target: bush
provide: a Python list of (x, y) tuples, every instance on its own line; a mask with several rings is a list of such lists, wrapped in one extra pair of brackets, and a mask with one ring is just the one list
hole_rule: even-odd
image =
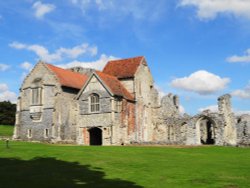
[(4, 102), (0, 102), (0, 125), (14, 125), (15, 123), (15, 116), (16, 108), (16, 104), (13, 104), (9, 101), (2, 101)]

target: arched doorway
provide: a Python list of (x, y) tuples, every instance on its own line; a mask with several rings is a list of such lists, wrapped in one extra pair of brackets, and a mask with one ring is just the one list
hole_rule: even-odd
[(102, 145), (102, 130), (99, 128), (96, 127), (92, 128), (88, 130), (89, 132), (90, 145)]
[(215, 124), (213, 120), (211, 120), (211, 118), (205, 116), (201, 118), (200, 118), (197, 123), (199, 128), (200, 138), (201, 145), (202, 144), (215, 144)]

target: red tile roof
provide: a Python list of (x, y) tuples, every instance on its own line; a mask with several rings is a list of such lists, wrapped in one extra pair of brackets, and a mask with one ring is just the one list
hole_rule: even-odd
[(105, 67), (104, 66), (103, 72), (110, 75), (114, 76), (118, 78), (133, 78), (137, 70), (137, 69), (144, 59), (144, 57), (143, 56), (139, 56), (137, 57), (130, 58), (126, 59), (116, 60), (109, 61)]
[(109, 75), (99, 71), (95, 71), (95, 72), (99, 77), (109, 88), (114, 95), (122, 96), (126, 99), (130, 100), (134, 100), (134, 98), (121, 83), (116, 77)]
[(50, 64), (46, 64), (47, 67), (56, 75), (59, 80), (60, 84), (63, 86), (79, 89), (81, 89), (87, 80), (89, 78), (86, 75), (74, 72), (57, 67)]

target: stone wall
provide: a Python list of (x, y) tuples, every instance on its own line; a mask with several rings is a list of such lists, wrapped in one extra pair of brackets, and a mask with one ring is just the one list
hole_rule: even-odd
[[(17, 105), (17, 111), (16, 115), (17, 119), (14, 134), (14, 139), (31, 140), (50, 141), (53, 137), (52, 138), (53, 115), (55, 100), (56, 93), (60, 92), (60, 88), (59, 88), (54, 76), (47, 68), (44, 64), (40, 62), (36, 66), (26, 78), (20, 90), (20, 96)], [(39, 94), (41, 99), (39, 104), (32, 104), (32, 89), (37, 87), (39, 88)], [(39, 86), (37, 84), (39, 80)]]
[(218, 98), (218, 105), (219, 113), (223, 118), (225, 123), (224, 126), (223, 140), (225, 145), (236, 145), (236, 135), (235, 118), (233, 112), (232, 114), (231, 105), (231, 96), (228, 94), (226, 94)]
[(238, 116), (236, 120), (237, 134), (237, 144), (243, 146), (250, 146), (250, 115), (246, 114), (244, 115)]
[(152, 121), (151, 110), (153, 83), (153, 79), (149, 69), (146, 63), (146, 61), (139, 66), (135, 75), (134, 82), (135, 93), (136, 105), (136, 129), (135, 142), (141, 143), (142, 142), (146, 142), (152, 140)]
[[(95, 75), (93, 75), (88, 84), (84, 89), (81, 94), (78, 100), (79, 100), (79, 110), (78, 123), (77, 127), (78, 127), (79, 134), (77, 139), (79, 144), (84, 144), (88, 145), (90, 143), (86, 140), (88, 140), (89, 136), (88, 130), (92, 127), (97, 127), (101, 129), (103, 133), (103, 145), (110, 145), (112, 140), (111, 139), (111, 135), (113, 130), (112, 126), (114, 126), (114, 120), (112, 102), (114, 99), (108, 91), (100, 81)], [(90, 95), (94, 93), (98, 95), (99, 97), (100, 110), (96, 112), (91, 112), (90, 109)]]
[[(122, 97), (114, 96), (104, 83), (95, 74), (91, 74), (92, 70), (86, 70), (88, 75), (93, 75), (83, 90), (61, 87), (55, 75), (46, 67), (44, 63), (39, 62), (27, 77), (24, 82), (20, 90), (20, 96), (17, 102), (16, 124), (14, 134), (14, 138), (23, 140), (34, 141), (77, 143), (86, 145), (90, 145), (90, 130), (94, 128), (100, 129), (102, 133), (102, 145), (119, 145), (135, 143), (142, 144), (156, 144), (199, 145), (204, 144), (227, 145), (250, 145), (250, 115), (244, 115), (236, 118), (232, 112), (231, 107), (230, 95), (226, 94), (218, 98), (218, 114), (210, 111), (205, 111), (194, 116), (182, 115), (179, 112), (179, 97), (170, 93), (160, 99), (159, 93), (154, 87), (152, 75), (145, 61), (139, 67), (134, 78), (124, 79), (120, 82), (136, 97), (134, 102), (125, 100)], [(98, 94), (100, 107), (99, 111), (91, 112), (90, 107), (90, 98), (91, 94)], [(32, 101), (32, 93), (34, 88), (38, 88), (42, 99), (40, 103), (34, 105)], [(84, 69), (71, 69), (77, 72), (86, 73)]]

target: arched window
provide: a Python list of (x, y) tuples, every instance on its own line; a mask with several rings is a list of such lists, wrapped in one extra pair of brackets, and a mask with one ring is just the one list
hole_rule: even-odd
[(90, 97), (90, 111), (93, 112), (98, 112), (100, 109), (99, 99), (99, 95), (95, 94), (92, 94)]

